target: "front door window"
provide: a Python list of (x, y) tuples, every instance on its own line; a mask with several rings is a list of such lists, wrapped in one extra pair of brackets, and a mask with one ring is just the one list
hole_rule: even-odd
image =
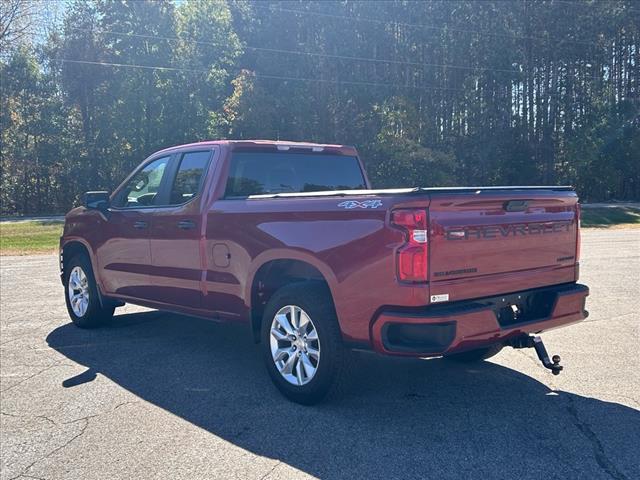
[(170, 155), (156, 159), (137, 172), (127, 183), (123, 189), (118, 193), (112, 204), (114, 207), (125, 208), (130, 208), (152, 206), (157, 202), (156, 198), (159, 192), (163, 176), (167, 165), (170, 159)]

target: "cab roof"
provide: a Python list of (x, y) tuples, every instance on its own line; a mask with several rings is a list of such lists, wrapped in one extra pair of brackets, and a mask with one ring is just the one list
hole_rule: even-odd
[(307, 142), (299, 142), (279, 140), (210, 140), (174, 146), (162, 150), (155, 153), (168, 152), (180, 149), (214, 146), (222, 146), (231, 150), (246, 149), (275, 150), (273, 151), (287, 151), (291, 149), (298, 151), (303, 150), (309, 150), (315, 152), (324, 152), (345, 155), (358, 155), (355, 147), (346, 145), (328, 144), (323, 144)]

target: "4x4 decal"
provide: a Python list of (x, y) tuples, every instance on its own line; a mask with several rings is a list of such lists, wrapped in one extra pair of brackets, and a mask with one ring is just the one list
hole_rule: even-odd
[(382, 206), (382, 200), (367, 200), (360, 202), (361, 201), (350, 200), (339, 203), (337, 206), (347, 209), (364, 208), (364, 209), (369, 208), (378, 208)]

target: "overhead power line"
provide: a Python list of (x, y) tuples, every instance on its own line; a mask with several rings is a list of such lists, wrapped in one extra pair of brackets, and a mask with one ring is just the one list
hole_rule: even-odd
[(421, 86), (407, 85), (392, 83), (384, 83), (360, 81), (337, 80), (310, 78), (293, 77), (255, 73), (253, 74), (258, 78), (262, 78), (283, 80), (302, 81), (325, 83), (350, 85), (371, 86), (379, 86), (399, 88), (404, 88), (420, 90), (456, 91), (461, 92), (465, 91), (464, 89), (448, 87), (430, 86)]
[[(495, 72), (521, 74), (523, 71), (516, 69), (506, 69), (478, 66), (469, 66), (450, 64), (443, 64), (424, 62), (418, 62), (399, 60), (383, 59), (346, 55), (331, 54), (318, 52), (308, 52), (296, 50), (289, 50), (245, 45), (243, 48), (274, 53), (302, 55), (346, 60), (353, 61), (362, 61), (378, 63), (384, 63), (422, 67), (423, 66), (466, 70), (473, 71)], [(73, 27), (67, 27), (71, 30), (80, 31), (89, 33), (104, 34), (149, 39), (153, 40), (180, 41), (201, 45), (218, 47), (225, 45), (213, 42), (198, 40), (187, 40), (176, 37), (125, 32), (107, 31), (103, 30), (97, 31)], [(595, 79), (600, 78), (597, 74), (585, 78)]]
[[(622, 3), (620, 0), (597, 0), (589, 4), (586, 0), (552, 0), (553, 4), (562, 4), (580, 7), (585, 7), (587, 10), (599, 6), (599, 4), (604, 4), (613, 2)], [(398, 0), (375, 0), (380, 3), (397, 4)], [(626, 5), (626, 11), (634, 13), (640, 13), (640, 10), (627, 7)], [(411, 3), (424, 3), (424, 0), (405, 0)], [(546, 3), (544, 4), (537, 4), (542, 8), (548, 8), (550, 5)], [(371, 0), (355, 0), (359, 3), (366, 3)], [(475, 0), (475, 3), (483, 3), (484, 0)]]
[[(316, 52), (312, 52), (264, 47), (259, 47), (250, 45), (246, 45), (242, 48), (273, 53), (301, 55), (356, 61), (418, 66), (459, 69), (475, 71), (491, 71), (520, 74), (521, 72), (516, 69), (506, 69), (489, 67), (433, 63), (386, 59), (348, 55), (344, 55)], [(100, 34), (135, 37), (149, 39), (171, 41), (182, 41), (188, 43), (217, 47), (225, 46), (218, 43), (199, 40), (190, 40), (173, 37), (125, 32), (108, 31), (104, 30), (96, 31), (74, 27), (67, 27), (71, 30), (89, 32)]]
[[(402, 88), (421, 90), (463, 91), (464, 89), (434, 86), (418, 86), (393, 83), (370, 82), (364, 81), (338, 80), (315, 78), (296, 77), (279, 75), (264, 74), (251, 71), (251, 75), (259, 79), (272, 79), (290, 81), (297, 81), (348, 85), (371, 86)], [(55, 58), (52, 60), (64, 63), (81, 64), (130, 68), (165, 71), (183, 71), (191, 73), (200, 73), (205, 74), (210, 72), (208, 70), (166, 66), (145, 65), (137, 64), (130, 64), (111, 62), (103, 62), (61, 58)], [(241, 70), (235, 73), (240, 73)]]
[[(247, 69), (240, 69), (233, 73), (237, 75), (243, 71), (248, 71), (253, 78), (262, 79), (270, 79), (284, 81), (308, 82), (330, 84), (359, 86), (382, 87), (414, 90), (419, 91), (438, 91), (461, 92), (470, 92), (467, 89), (429, 85), (410, 85), (394, 83), (371, 82), (352, 80), (336, 80), (317, 78), (295, 77), (291, 76), (266, 74)], [(148, 70), (171, 71), (179, 72), (182, 71), (190, 73), (207, 74), (210, 70), (167, 66), (148, 65), (111, 62), (103, 62), (84, 60), (60, 58), (55, 58), (51, 60), (64, 63), (81, 64), (129, 68), (136, 68)], [(546, 92), (546, 96), (551, 97), (557, 97), (562, 96), (557, 92)]]
[(452, 26), (446, 23), (442, 26), (437, 26), (433, 25), (375, 19), (367, 17), (338, 15), (338, 14), (313, 11), (306, 11), (280, 7), (275, 8), (265, 5), (254, 5), (255, 8), (274, 12), (291, 13), (300, 15), (317, 16), (344, 20), (352, 22), (356, 21), (372, 23), (389, 26), (400, 26), (412, 28), (419, 28), (442, 31), (447, 31), (505, 38), (529, 40), (548, 42), (552, 41), (557, 42), (564, 42), (594, 46), (599, 46), (597, 42), (586, 41), (555, 37), (546, 37), (526, 36), (504, 33), (491, 32), (471, 30)]
[(85, 60), (54, 58), (53, 60), (58, 62), (80, 64), (99, 65), (106, 66), (136, 68), (152, 70), (171, 71), (183, 71), (193, 73), (208, 73), (208, 71), (203, 69), (195, 69), (178, 67), (132, 64), (109, 62), (102, 62)]

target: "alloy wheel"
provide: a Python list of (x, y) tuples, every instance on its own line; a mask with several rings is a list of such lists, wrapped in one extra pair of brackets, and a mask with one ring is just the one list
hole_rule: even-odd
[(270, 343), (272, 358), (277, 369), (284, 379), (293, 385), (300, 386), (308, 384), (317, 372), (320, 359), (320, 343), (315, 325), (307, 313), (297, 305), (286, 305), (277, 312), (273, 319), (270, 331)]
[(83, 317), (87, 311), (89, 304), (89, 285), (87, 276), (80, 266), (75, 266), (70, 273), (68, 283), (68, 294), (72, 312), (78, 317)]

